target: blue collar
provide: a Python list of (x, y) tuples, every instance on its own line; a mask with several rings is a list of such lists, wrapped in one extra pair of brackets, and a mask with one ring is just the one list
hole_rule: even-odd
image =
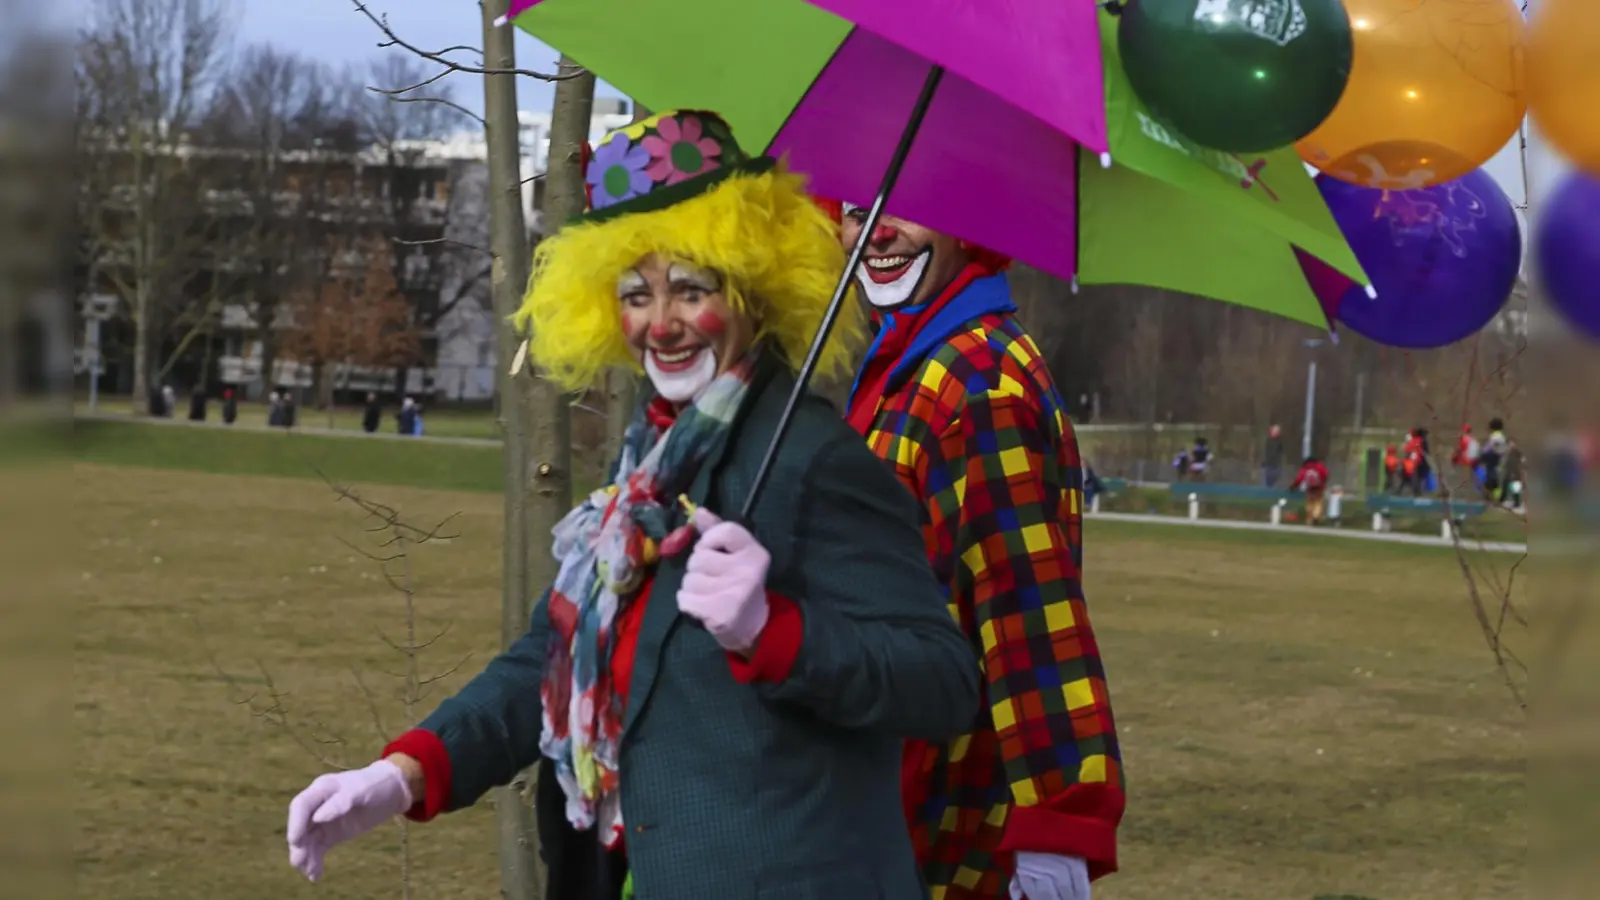
[[(885, 393), (911, 374), (930, 355), (971, 321), (987, 315), (1016, 313), (1016, 308), (1011, 298), (1008, 281), (1004, 273), (976, 279), (944, 305), (934, 316), (922, 325), (890, 372)], [(882, 325), (869, 347), (851, 388), (848, 408), (853, 407), (862, 375), (875, 356), (885, 336), (898, 327), (908, 327), (931, 306), (931, 302), (895, 310), (883, 318)]]

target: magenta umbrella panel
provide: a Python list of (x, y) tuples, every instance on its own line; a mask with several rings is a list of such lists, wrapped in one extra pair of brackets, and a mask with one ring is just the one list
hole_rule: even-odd
[(1511, 295), (1518, 278), (1522, 256), (1521, 230), (1509, 199), (1491, 176), (1479, 169), (1456, 181), (1417, 190), (1391, 191), (1364, 188), (1322, 175), (1315, 179), (1329, 208), (1372, 283), (1371, 293), (1311, 257), (1300, 257), (1308, 279), (1331, 320), (1380, 344), (1407, 349), (1429, 349), (1448, 345), (1473, 335), (1494, 319)]

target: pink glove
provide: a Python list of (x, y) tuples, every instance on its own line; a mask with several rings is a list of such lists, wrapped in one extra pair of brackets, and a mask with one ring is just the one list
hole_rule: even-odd
[(694, 512), (691, 523), (702, 534), (689, 557), (677, 600), (680, 611), (700, 621), (724, 650), (747, 655), (753, 649), (767, 622), (769, 613), (765, 582), (771, 556), (746, 529), (735, 523), (725, 522), (702, 507)]
[(1086, 862), (1081, 857), (1044, 853), (1017, 851), (1016, 856), (1015, 874), (1010, 886), (1010, 900), (1090, 900), (1090, 884)]
[(366, 833), (411, 808), (413, 799), (404, 775), (394, 763), (381, 760), (362, 769), (321, 775), (292, 800), (289, 808), (287, 835), (290, 863), (313, 883), (322, 876), (324, 856), (334, 845)]

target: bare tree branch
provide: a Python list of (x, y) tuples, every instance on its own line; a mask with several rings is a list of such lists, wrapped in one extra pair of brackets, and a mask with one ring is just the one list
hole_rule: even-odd
[(363, 0), (352, 0), (356, 9), (373, 23), (382, 32), (386, 39), (378, 44), (380, 48), (397, 47), (404, 49), (425, 60), (442, 66), (451, 71), (482, 75), (517, 75), (549, 82), (562, 81), (582, 77), (586, 71), (577, 67), (570, 67), (574, 70), (552, 74), (521, 68), (502, 68), (466, 65), (447, 58), (446, 53), (470, 48), (457, 46), (438, 51), (428, 51), (399, 37), (388, 23), (386, 15), (374, 14)]
[[(455, 101), (439, 97), (412, 97), (390, 96), (389, 101), (401, 103), (434, 103), (450, 108), (475, 121), (481, 126), (486, 126), (485, 119)], [(389, 93), (369, 86), (368, 89), (380, 93)]]

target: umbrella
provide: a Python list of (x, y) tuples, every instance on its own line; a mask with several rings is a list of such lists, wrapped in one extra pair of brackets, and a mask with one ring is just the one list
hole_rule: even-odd
[[(1178, 208), (1197, 235), (1230, 229), (1202, 210), (1241, 190), (1214, 169), (1161, 164), (1156, 153), (1139, 154), (1140, 139), (1121, 139), (1134, 153), (1132, 164), (1104, 172), (1078, 159), (1113, 152), (1106, 112), (1132, 109), (1131, 90), (1119, 89), (1108, 106), (1099, 7), (1085, 0), (1015, 0), (1002, 4), (975, 4), (962, 0), (571, 0), (514, 0), (507, 17), (650, 108), (704, 108), (719, 111), (745, 143), (806, 172), (816, 193), (869, 206), (867, 222), (840, 278), (835, 305), (841, 302), (870, 235), (893, 190), (895, 214), (1021, 260), (1065, 279), (1080, 275), (1080, 198), (1091, 207), (1162, 202), (1148, 210), (1121, 211), (1104, 240), (1090, 240), (1084, 261), (1091, 277), (1190, 289), (1168, 262), (1158, 282), (1137, 272), (1139, 264), (1175, 250), (1159, 220)], [(1282, 307), (1267, 296), (1283, 267), (1246, 279), (1250, 290), (1235, 290), (1225, 282), (1226, 265), (1206, 257), (1198, 283), (1212, 296), (1312, 320), (1317, 307)], [(1252, 212), (1238, 247), (1213, 241), (1192, 258), (1229, 250), (1239, 259), (1255, 260), (1244, 245), (1273, 245), (1273, 228), (1318, 211), (1285, 203), (1280, 213)], [(1298, 230), (1314, 254), (1358, 278), (1360, 269), (1321, 220)], [(798, 402), (834, 318), (829, 315), (801, 371), (791, 408)], [(769, 469), (764, 464), (747, 501), (747, 515)], [(1201, 186), (1210, 190), (1199, 206), (1182, 195)], [(1279, 239), (1276, 255), (1294, 261), (1289, 243)], [(1310, 184), (1298, 163), (1284, 174)], [(786, 415), (774, 440), (774, 452), (789, 422)]]

